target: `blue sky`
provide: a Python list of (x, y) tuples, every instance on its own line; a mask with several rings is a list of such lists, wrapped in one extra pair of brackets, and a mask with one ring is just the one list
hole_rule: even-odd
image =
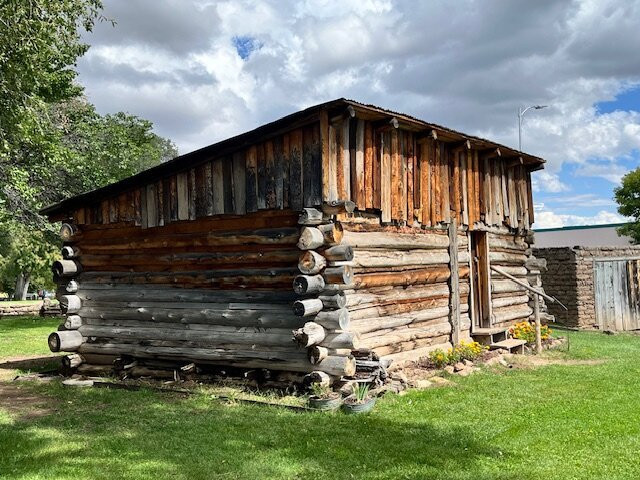
[(549, 109), (528, 111), (523, 127), (523, 150), (547, 159), (545, 171), (535, 173), (536, 228), (618, 222), (624, 220), (617, 214), (612, 192), (623, 175), (640, 164), (640, 0), (482, 0), (416, 2), (407, 0), (139, 0), (135, 2), (104, 0), (106, 16), (116, 21), (115, 28), (108, 22), (99, 23), (84, 39), (91, 47), (79, 63), (80, 82), (100, 112), (126, 111), (152, 120), (158, 133), (173, 140), (182, 153), (219, 141), (314, 104), (345, 97), (399, 111), (517, 148), (517, 107), (544, 103)]
[(253, 37), (246, 35), (241, 36), (234, 36), (232, 39), (232, 43), (234, 46), (239, 57), (243, 60), (247, 60), (252, 52), (261, 47), (257, 39)]
[(595, 105), (599, 113), (610, 113), (617, 110), (622, 111), (640, 111), (640, 88), (631, 88), (620, 93), (614, 100), (599, 102)]
[[(640, 166), (640, 151), (635, 147), (622, 154), (613, 158), (602, 158), (596, 155), (583, 157), (576, 162), (564, 162), (556, 174), (558, 180), (562, 185), (561, 191), (551, 192), (539, 187), (535, 196), (535, 203), (556, 215), (544, 225), (547, 227), (599, 223), (614, 223), (627, 220), (617, 215), (617, 205), (615, 201), (614, 190), (620, 183), (621, 176)], [(632, 87), (622, 91), (613, 99), (593, 103), (596, 119), (616, 113), (640, 112), (640, 88)], [(543, 179), (537, 183), (544, 183)]]

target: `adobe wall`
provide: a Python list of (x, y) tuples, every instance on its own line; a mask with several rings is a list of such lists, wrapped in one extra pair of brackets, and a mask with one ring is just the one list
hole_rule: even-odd
[(547, 259), (547, 271), (542, 274), (543, 282), (546, 292), (557, 298), (570, 309), (566, 314), (559, 305), (549, 304), (549, 312), (555, 316), (558, 323), (573, 327), (588, 328), (597, 327), (594, 292), (594, 276), (593, 263), (595, 258), (628, 258), (640, 256), (640, 246), (618, 247), (583, 247), (577, 246), (572, 248), (567, 247), (534, 249), (535, 257)]
[(576, 255), (572, 248), (564, 247), (533, 249), (534, 257), (546, 259), (547, 265), (547, 270), (541, 273), (543, 285), (546, 293), (555, 297), (569, 309), (567, 313), (559, 304), (547, 302), (548, 312), (555, 316), (556, 322), (568, 326), (574, 327), (581, 326), (579, 320), (582, 307), (578, 305), (577, 290), (577, 260)]

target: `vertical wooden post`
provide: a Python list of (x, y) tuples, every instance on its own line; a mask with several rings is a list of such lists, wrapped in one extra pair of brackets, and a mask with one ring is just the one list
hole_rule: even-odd
[(449, 246), (450, 264), (449, 262), (450, 272), (450, 322), (452, 326), (452, 337), (451, 341), (454, 346), (458, 344), (460, 339), (460, 301), (459, 278), (458, 255), (457, 220), (454, 216), (448, 226)]
[(538, 354), (542, 353), (541, 328), (539, 305), (540, 299), (539, 295), (534, 294), (534, 307), (535, 329), (536, 351), (537, 355)]
[(334, 200), (331, 197), (330, 186), (332, 177), (331, 172), (331, 161), (329, 143), (330, 133), (329, 135), (330, 128), (329, 124), (328, 113), (326, 109), (322, 109), (319, 114), (321, 150), (321, 166), (322, 172), (321, 176), (322, 186), (322, 201)]

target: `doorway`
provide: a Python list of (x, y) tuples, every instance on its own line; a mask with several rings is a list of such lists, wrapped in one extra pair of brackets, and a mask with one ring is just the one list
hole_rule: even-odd
[(470, 300), (470, 313), (472, 324), (472, 332), (479, 329), (491, 327), (491, 299), (490, 274), (489, 253), (488, 236), (487, 232), (479, 231), (470, 231), (470, 238), (471, 274), (471, 284), (472, 292)]

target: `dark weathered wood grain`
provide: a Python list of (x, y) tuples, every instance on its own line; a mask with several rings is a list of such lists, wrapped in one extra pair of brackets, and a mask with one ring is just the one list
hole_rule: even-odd
[(284, 208), (284, 170), (285, 164), (283, 146), (283, 136), (278, 136), (273, 141), (274, 162), (275, 178), (275, 208), (281, 209)]
[(233, 173), (233, 168), (232, 157), (225, 157), (222, 159), (223, 195), (223, 207), (224, 213), (234, 213), (234, 191), (235, 187)]
[(303, 133), (300, 128), (291, 132), (289, 136), (290, 160), (290, 208), (297, 211), (303, 209), (303, 179), (302, 163), (303, 145)]
[(234, 213), (241, 215), (246, 213), (246, 169), (245, 156), (243, 151), (238, 151), (233, 154), (233, 199)]
[(264, 169), (265, 181), (265, 208), (269, 209), (273, 209), (277, 207), (276, 190), (276, 174), (275, 157), (273, 143), (270, 139), (264, 143), (264, 159), (265, 165)]
[(247, 212), (255, 212), (258, 210), (257, 197), (257, 154), (255, 146), (250, 146), (246, 152), (246, 208)]
[(258, 209), (263, 209), (267, 208), (267, 174), (265, 150), (265, 144), (263, 143), (256, 144), (257, 179), (257, 199)]

